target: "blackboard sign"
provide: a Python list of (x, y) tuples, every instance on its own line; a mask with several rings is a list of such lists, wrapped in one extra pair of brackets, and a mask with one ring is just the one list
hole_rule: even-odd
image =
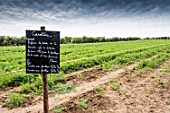
[(26, 30), (26, 73), (58, 73), (60, 70), (60, 32), (56, 31), (46, 31), (30, 30)]

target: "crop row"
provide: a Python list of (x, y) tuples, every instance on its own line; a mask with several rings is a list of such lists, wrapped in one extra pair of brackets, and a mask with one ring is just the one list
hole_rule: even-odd
[[(113, 65), (121, 65), (125, 63), (132, 63), (137, 61), (137, 60), (139, 61), (138, 68), (144, 68), (146, 67), (157, 68), (161, 63), (162, 62), (170, 56), (170, 45), (165, 45), (167, 46), (159, 46), (148, 48), (135, 50), (133, 51), (128, 51), (120, 54), (120, 53), (115, 56), (114, 55), (114, 59), (107, 62), (108, 61), (104, 61), (101, 65), (101, 69), (105, 70), (110, 69), (112, 70), (113, 69)], [(33, 75), (26, 76), (25, 74), (25, 77), (29, 77), (27, 79), (23, 78), (19, 78), (15, 77), (16, 84), (21, 85), (20, 90), (16, 92), (14, 92), (18, 94), (14, 94), (9, 98), (15, 97), (20, 98), (21, 96), (24, 101), (24, 97), (31, 94), (40, 94), (42, 91), (42, 78), (40, 75), (36, 75), (34, 78)], [(66, 93), (69, 91), (70, 91), (76, 87), (73, 83), (60, 84), (59, 81), (64, 80), (66, 80), (66, 78), (63, 73), (61, 73), (57, 75), (52, 74), (48, 76), (49, 90), (50, 92), (54, 90), (55, 90), (55, 93)], [(10, 103), (9, 101), (9, 106), (7, 106), (11, 108), (13, 107), (17, 107), (14, 100), (13, 102), (12, 98)], [(146, 58), (151, 58), (148, 60), (143, 60)], [(28, 81), (24, 81), (25, 80), (30, 80)], [(24, 103), (21, 103), (19, 106)], [(21, 80), (23, 80), (21, 84)], [(19, 81), (20, 81), (20, 82), (16, 82)], [(24, 77), (23, 75), (22, 77)], [(155, 57), (152, 57), (153, 56)]]
[[(118, 64), (134, 62), (137, 58), (138, 59), (146, 58), (159, 53), (159, 52), (163, 52), (167, 53), (169, 51), (170, 47), (170, 45), (162, 45), (160, 46), (155, 46), (147, 48), (143, 48), (132, 50), (107, 54), (96, 57), (87, 58), (82, 60), (74, 61), (66, 63), (61, 63), (61, 72), (59, 75), (66, 73), (71, 72), (85, 68), (87, 68), (91, 67), (95, 65), (101, 65), (102, 67), (102, 69), (108, 69), (106, 68), (112, 65), (113, 66)], [(22, 84), (35, 82), (34, 81), (39, 77), (39, 74), (34, 75), (32, 74), (27, 74), (24, 72), (20, 72), (16, 73), (6, 74), (0, 76), (0, 87), (13, 86), (18, 86)], [(53, 80), (56, 77), (58, 77), (58, 75), (54, 74), (49, 75), (54, 76)]]
[[(127, 54), (130, 55), (127, 57), (133, 56), (133, 54), (137, 54), (141, 56), (141, 57), (145, 55), (144, 53), (139, 54), (141, 53), (139, 52), (145, 51), (149, 51), (148, 54), (155, 53), (155, 55), (157, 51), (161, 51), (165, 49), (170, 48), (170, 45), (161, 45), (157, 46), (147, 47), (136, 49), (123, 51), (112, 53), (105, 54), (103, 55), (99, 55), (95, 57), (84, 58), (84, 59), (79, 60), (75, 60), (71, 62), (63, 63), (61, 63), (61, 70), (65, 73), (66, 73), (78, 70), (85, 68), (87, 68), (91, 67), (95, 65), (99, 65), (103, 63), (104, 62), (106, 62), (116, 59), (117, 61), (122, 59), (122, 60), (126, 58), (122, 57), (119, 56), (123, 56)], [(125, 63), (124, 61), (123, 63)]]
[[(141, 41), (137, 41), (121, 42), (98, 43), (82, 44), (62, 44), (61, 47), (61, 53), (60, 55), (61, 59), (61, 63), (63, 62), (67, 62), (71, 60), (83, 59), (86, 58), (101, 55), (115, 52), (133, 49), (135, 48), (137, 49), (139, 48), (153, 46), (162, 44), (166, 44), (170, 43), (170, 41), (160, 40), (145, 40)], [(25, 67), (25, 47), (23, 46), (18, 46), (14, 47), (0, 47), (0, 69), (0, 73), (9, 72), (17, 70), (24, 69)]]
[[(153, 69), (157, 68), (161, 65), (165, 68), (164, 69), (161, 75), (152, 75), (148, 77), (151, 77), (157, 85), (154, 84), (154, 86), (156, 86), (160, 87), (161, 89), (165, 89), (165, 91), (169, 88), (169, 84), (168, 84), (167, 80), (162, 80), (163, 76), (168, 75), (169, 70), (167, 64), (165, 65), (167, 66), (163, 65), (162, 64), (170, 55), (168, 51), (164, 51), (163, 53), (159, 53), (155, 56), (148, 59), (143, 60), (138, 63), (138, 68), (136, 68), (130, 71), (129, 70), (127, 71), (126, 72), (125, 76), (119, 76), (113, 79), (108, 79), (110, 80), (106, 83), (99, 85), (95, 86), (92, 91), (87, 92), (82, 94), (80, 94), (72, 99), (66, 103), (61, 104), (56, 106), (52, 111), (56, 113), (65, 112), (84, 111), (92, 112), (96, 112), (97, 110), (101, 110), (101, 105), (102, 105), (105, 106), (104, 108), (106, 108), (105, 104), (106, 103), (112, 104), (112, 103), (110, 103), (111, 99), (110, 100), (110, 95), (106, 95), (108, 91), (111, 95), (110, 91), (113, 90), (114, 92), (118, 91), (118, 93), (122, 92), (121, 94), (129, 95), (129, 89), (127, 90), (124, 89), (124, 87), (122, 91), (122, 87), (125, 81), (128, 82), (133, 83), (137, 81), (133, 79), (135, 78), (134, 77), (139, 79), (139, 77), (140, 75), (142, 82), (144, 78), (145, 79), (148, 72), (151, 73), (156, 71), (151, 69)], [(141, 76), (141, 71), (144, 75), (145, 73), (145, 76)], [(96, 103), (96, 100), (97, 100), (97, 103), (101, 103), (99, 104), (93, 104)], [(126, 84), (124, 85), (130, 85), (128, 84), (130, 83)], [(113, 104), (114, 106), (115, 105), (114, 101)], [(124, 78), (128, 78), (129, 79), (124, 79)], [(95, 106), (95, 110), (93, 109)], [(133, 75), (130, 74), (134, 73), (133, 74)], [(106, 102), (104, 103), (103, 105), (103, 102)], [(138, 76), (133, 76), (136, 75)], [(132, 85), (131, 83), (130, 86)], [(123, 83), (122, 81), (123, 79)]]

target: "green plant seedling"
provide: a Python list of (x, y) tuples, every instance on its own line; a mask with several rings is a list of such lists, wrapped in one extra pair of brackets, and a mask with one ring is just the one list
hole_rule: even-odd
[(94, 87), (95, 90), (100, 91), (104, 91), (104, 88), (99, 85), (98, 85)]
[(88, 107), (88, 100), (84, 98), (79, 98), (81, 99), (77, 102), (76, 103), (78, 106), (84, 110), (86, 110)]
[(55, 107), (52, 111), (56, 112), (54, 113), (59, 113), (63, 111), (65, 108), (63, 107), (57, 107), (59, 106)]
[(150, 67), (148, 67), (143, 68), (147, 71), (152, 71), (154, 69)]
[(94, 90), (98, 91), (97, 92), (97, 96), (98, 95), (103, 98), (106, 97), (104, 93), (104, 91), (105, 89), (99, 85), (95, 87), (94, 86)]
[(53, 88), (57, 94), (63, 94), (71, 91), (76, 87), (75, 84), (74, 84), (70, 82), (69, 82), (65, 84), (58, 84), (53, 87)]
[(22, 95), (18, 94), (14, 94), (10, 96), (10, 101), (8, 102), (7, 103), (9, 109), (11, 109), (15, 107), (21, 106), (24, 102), (24, 97)]
[(122, 91), (126, 94), (128, 94), (128, 91), (126, 90)]
[(119, 89), (119, 85), (117, 83), (113, 82), (111, 82), (111, 88), (114, 90), (118, 90)]
[(79, 73), (81, 74), (77, 74), (76, 76), (77, 78), (81, 78), (86, 75)]

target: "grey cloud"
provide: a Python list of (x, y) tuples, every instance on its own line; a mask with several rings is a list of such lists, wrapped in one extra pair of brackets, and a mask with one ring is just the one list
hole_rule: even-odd
[(87, 21), (87, 23), (90, 18), (94, 22), (98, 20), (102, 21), (105, 20), (110, 20), (114, 19), (115, 22), (117, 18), (118, 19), (122, 19), (124, 20), (129, 18), (134, 19), (150, 18), (161, 17), (165, 18), (168, 14), (170, 17), (170, 1), (168, 0), (0, 0), (0, 16), (1, 14), (0, 23), (4, 24), (13, 22), (15, 23), (19, 22), (46, 23), (54, 23), (58, 24), (67, 23), (73, 23), (82, 21), (80, 20)]

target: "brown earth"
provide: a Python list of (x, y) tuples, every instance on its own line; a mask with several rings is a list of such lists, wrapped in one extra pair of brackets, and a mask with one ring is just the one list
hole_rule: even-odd
[[(93, 90), (78, 96), (72, 99), (68, 102), (59, 106), (58, 109), (60, 108), (65, 109), (60, 113), (170, 113), (170, 65), (170, 61), (166, 62), (165, 62), (163, 66), (158, 69), (151, 71), (146, 71), (140, 70), (136, 71), (128, 72), (121, 74), (116, 78), (114, 78), (107, 83), (99, 86), (104, 89), (104, 96), (101, 96), (101, 91), (99, 91)], [(88, 107), (89, 108), (85, 109), (78, 104), (76, 103), (82, 98), (88, 100)], [(113, 82), (117, 84), (120, 87), (116, 90), (112, 89)]]
[[(91, 72), (92, 71), (98, 72), (97, 71), (96, 69), (100, 66), (94, 66), (94, 67), (86, 69), (81, 70), (68, 74), (66, 74), (67, 80), (67, 81), (64, 81), (61, 83), (65, 83), (68, 81), (70, 82), (72, 82), (76, 84), (77, 85), (83, 81), (85, 80), (81, 79), (85, 77), (77, 78), (76, 75), (81, 73), (82, 74), (86, 75), (86, 74)], [(7, 87), (3, 89), (0, 90), (0, 108), (2, 107), (6, 107), (5, 102), (8, 101), (9, 101), (9, 99), (10, 95), (14, 92), (16, 92), (20, 90), (20, 87), (14, 87), (10, 86), (12, 87)], [(42, 95), (38, 95), (40, 96), (28, 97), (26, 97), (25, 102), (25, 104), (21, 106), (23, 107), (27, 107), (31, 105), (34, 105), (40, 103), (40, 100), (41, 102), (43, 98)], [(54, 93), (50, 92), (49, 91), (49, 96), (54, 96)], [(90, 78), (86, 76), (86, 78), (92, 79), (93, 77), (91, 76)], [(77, 80), (80, 79), (79, 81)], [(94, 78), (96, 78), (95, 76)]]
[[(74, 83), (77, 86), (82, 85), (80, 84), (91, 82), (96, 80), (104, 76), (107, 76), (107, 71), (105, 71), (101, 70), (100, 66), (96, 65), (98, 66), (95, 66), (91, 68), (80, 70), (79, 70), (75, 72), (69, 73), (71, 74), (66, 74), (67, 80), (65, 81), (61, 81), (61, 83), (66, 84), (64, 83), (70, 82)], [(18, 92), (20, 88), (21, 87), (9, 87), (5, 88), (1, 90), (0, 91), (0, 105), (1, 105), (0, 107), (6, 107), (5, 102), (10, 100), (9, 99), (10, 95), (14, 92)], [(42, 102), (42, 95), (38, 95), (40, 96), (28, 97), (30, 96), (26, 97), (24, 104), (25, 103), (22, 107), (26, 107), (40, 103), (41, 100)], [(128, 63), (127, 64), (123, 64), (121, 67), (123, 68), (124, 66), (126, 69), (127, 65), (130, 65), (130, 66), (127, 67), (129, 68), (134, 68), (137, 63), (131, 65)], [(51, 97), (55, 96), (54, 92), (53, 91), (49, 91), (49, 96)], [(147, 60), (151, 59), (157, 56), (156, 54), (155, 56), (153, 56), (149, 58), (147, 58)], [(80, 77), (76, 76), (79, 74), (81, 74), (84, 76)]]
[[(160, 103), (160, 107), (163, 107), (163, 110), (158, 113), (168, 113), (170, 112), (169, 108), (170, 104), (169, 105), (168, 100), (170, 103), (170, 90), (169, 85), (170, 77), (168, 72), (162, 72), (162, 70), (166, 71), (167, 69), (166, 65), (170, 66), (170, 62), (166, 62), (162, 67), (153, 71), (146, 71), (141, 70), (133, 71), (127, 71), (120, 69), (110, 73), (99, 70), (92, 68), (91, 69), (78, 72), (69, 75), (67, 81), (70, 81), (80, 86), (70, 93), (62, 95), (58, 95), (54, 97), (50, 97), (49, 101), (51, 110), (54, 106), (62, 104), (66, 108), (62, 112), (79, 113), (83, 112), (92, 113), (100, 112), (113, 113), (139, 113), (144, 113), (151, 112), (155, 113), (159, 110), (153, 111), (154, 107), (149, 108), (144, 105), (154, 106), (155, 98), (151, 98), (150, 96), (153, 92), (153, 97), (158, 96)], [(30, 99), (32, 100), (27, 100), (34, 103), (28, 103), (24, 107), (16, 108), (13, 110), (0, 109), (1, 113), (15, 113), (15, 112), (19, 113), (29, 112), (33, 113), (37, 111), (42, 112), (42, 102), (39, 101), (43, 98), (41, 96)], [(84, 110), (79, 106), (75, 103), (82, 97), (88, 100), (88, 109)], [(103, 98), (98, 91), (94, 90), (94, 86), (101, 85), (105, 89)], [(119, 90), (112, 90), (112, 86), (110, 82), (108, 82), (112, 80), (119, 85)], [(161, 80), (159, 78), (160, 76), (151, 77), (160, 73), (160, 74), (164, 74), (167, 76), (161, 76)], [(80, 73), (85, 75), (85, 76), (78, 78), (75, 76)], [(164, 82), (161, 81), (164, 79), (167, 83), (164, 87)], [(130, 65), (129, 68), (132, 68), (136, 65)], [(163, 84), (163, 87), (158, 85), (157, 83)], [(156, 94), (161, 92), (162, 96)], [(155, 94), (154, 90), (159, 91)], [(142, 93), (144, 96), (140, 97)], [(164, 95), (164, 101), (162, 98)], [(155, 81), (158, 79), (159, 82)]]

